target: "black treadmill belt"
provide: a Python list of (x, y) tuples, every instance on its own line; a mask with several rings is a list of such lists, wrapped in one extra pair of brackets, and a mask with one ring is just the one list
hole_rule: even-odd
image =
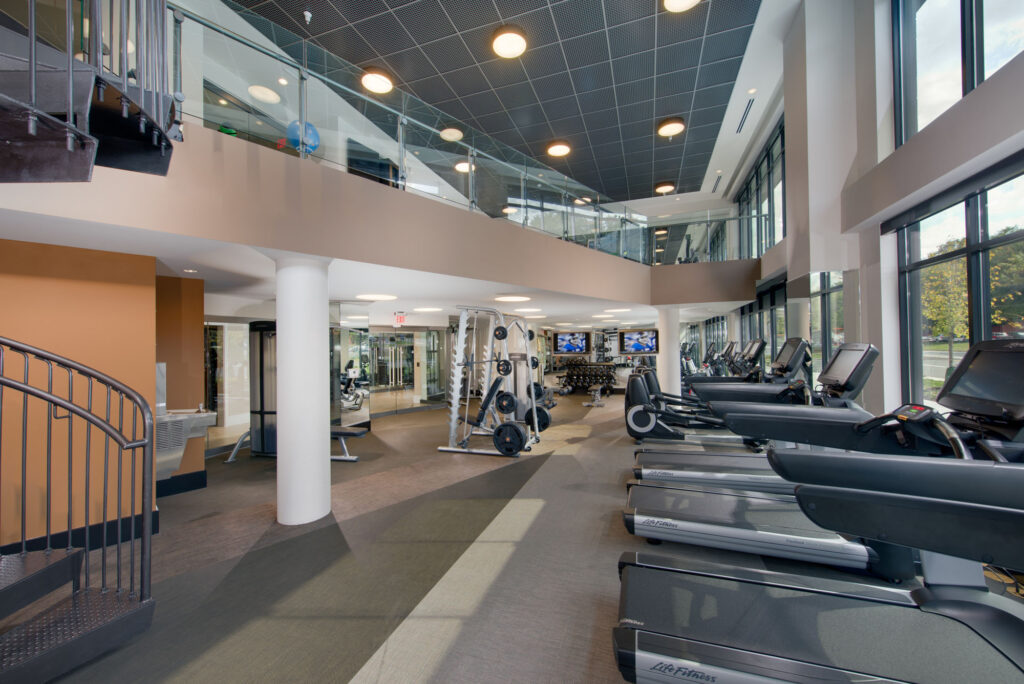
[(1024, 674), (1001, 656), (972, 630), (948, 618), (909, 608), (736, 581), (629, 566), (623, 569), (620, 603), (620, 624), (651, 632), (896, 679), (933, 684), (961, 684), (965, 682), (1024, 682)]

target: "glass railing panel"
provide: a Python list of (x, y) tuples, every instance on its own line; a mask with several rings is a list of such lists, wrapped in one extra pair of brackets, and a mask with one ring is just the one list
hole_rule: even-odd
[[(300, 115), (299, 73), (297, 69), (268, 55), (253, 50), (221, 33), (205, 27), (200, 27), (203, 59), (191, 61), (192, 72), (185, 71), (183, 84), (186, 94), (184, 112), (201, 118), (207, 127), (291, 154), (298, 154), (298, 122)], [(201, 89), (201, 97), (194, 96), (196, 89)]]
[(436, 131), (410, 121), (406, 125), (404, 134), (405, 146), (405, 168), (406, 176), (405, 189), (410, 192), (451, 203), (466, 208), (470, 208), (469, 148), (459, 142), (444, 141)]
[(516, 210), (520, 204), (521, 186), (521, 174), (515, 166), (483, 156), (476, 156), (475, 187), (477, 208), (492, 218), (505, 218), (514, 215), (507, 210)]

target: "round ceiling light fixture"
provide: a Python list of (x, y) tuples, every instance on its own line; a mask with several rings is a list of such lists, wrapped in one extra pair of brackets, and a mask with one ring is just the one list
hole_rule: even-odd
[(698, 0), (663, 0), (663, 5), (666, 11), (674, 13), (679, 13), (691, 9), (701, 2)]
[[(355, 297), (360, 300), (369, 301), (392, 301), (397, 299), (397, 296), (386, 294), (360, 294)], [(350, 318), (356, 318), (356, 316), (350, 316)]]
[(668, 234), (668, 229), (658, 229), (656, 230), (655, 230), (654, 234), (659, 236)]
[(513, 59), (522, 55), (525, 51), (527, 47), (527, 41), (522, 29), (516, 26), (510, 25), (505, 25), (497, 29), (493, 35), (492, 40), (492, 50), (500, 57), (508, 59)]
[(682, 133), (685, 129), (685, 120), (681, 117), (669, 117), (659, 122), (657, 129), (658, 135), (662, 137), (671, 138)]
[(442, 139), (449, 142), (455, 142), (462, 139), (464, 134), (462, 130), (455, 127), (450, 126), (441, 130), (439, 134)]
[(519, 295), (502, 295), (495, 297), (495, 301), (506, 302), (523, 302), (530, 301), (530, 297)]
[(228, 105), (228, 101), (227, 100), (223, 98), (218, 98), (218, 103), (223, 106), (227, 106)]
[[(461, 161), (456, 163), (454, 167), (455, 170), (460, 173), (469, 173), (471, 166), (468, 161)], [(472, 168), (475, 172), (475, 165), (472, 165)]]
[(278, 104), (281, 100), (280, 94), (268, 87), (261, 85), (250, 85), (247, 89), (250, 96), (261, 102), (271, 104)]
[(516, 213), (517, 209), (509, 205), (504, 205), (501, 210), (504, 215), (510, 215)]
[(563, 140), (557, 140), (551, 142), (548, 146), (547, 151), (548, 155), (556, 157), (563, 157), (569, 154), (571, 150), (570, 144)]
[(278, 78), (278, 83), (283, 86), (287, 86), (289, 82), (286, 78), (282, 77)]
[(368, 67), (361, 78), (361, 84), (368, 91), (379, 94), (385, 94), (389, 92), (393, 89), (393, 81), (390, 75), (382, 69), (375, 67)]
[(423, 313), (427, 313), (438, 312), (442, 311), (442, 308), (436, 307), (421, 307), (412, 309), (414, 312)]
[(669, 194), (675, 190), (675, 185), (670, 182), (664, 182), (658, 184), (655, 188), (656, 192), (663, 195)]
[(587, 204), (582, 198), (577, 198), (573, 200), (575, 205), (583, 206)]

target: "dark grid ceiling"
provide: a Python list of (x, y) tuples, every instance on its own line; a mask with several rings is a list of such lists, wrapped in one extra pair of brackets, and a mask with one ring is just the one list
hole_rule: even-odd
[[(679, 193), (700, 190), (761, 0), (705, 0), (682, 15), (663, 11), (658, 0), (261, 0), (242, 0), (252, 11), (321, 45), (325, 50), (362, 67), (377, 65), (397, 76), (398, 86), (464, 122), (618, 201), (653, 196), (655, 183), (674, 180)], [(523, 28), (529, 48), (520, 59), (497, 59), (489, 46), (493, 31), (506, 22)], [(683, 115), (688, 130), (670, 141), (653, 133), (658, 119)], [(545, 154), (549, 141), (566, 138), (574, 150), (561, 161)], [(306, 26), (302, 13), (312, 11), (312, 21)]]

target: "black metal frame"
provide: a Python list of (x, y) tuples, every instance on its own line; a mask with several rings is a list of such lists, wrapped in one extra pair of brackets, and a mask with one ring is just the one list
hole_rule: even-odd
[[(758, 154), (749, 174), (742, 184), (741, 189), (736, 196), (736, 201), (740, 208), (740, 258), (757, 258), (777, 243), (767, 244), (767, 236), (775, 234), (774, 218), (775, 214), (775, 202), (772, 190), (776, 173), (781, 172), (782, 196), (782, 238), (786, 237), (785, 214), (786, 200), (784, 119), (780, 119), (762, 149)], [(768, 211), (766, 218), (758, 213), (761, 203), (762, 186), (758, 181), (758, 171), (763, 163), (767, 165)], [(777, 141), (781, 147), (777, 166), (772, 160), (772, 149)], [(751, 206), (755, 209), (756, 230), (750, 232)], [(751, 240), (751, 232), (755, 233), (755, 244)]]
[[(916, 100), (904, 98), (907, 93), (916, 90), (917, 71), (915, 61), (911, 56), (915, 53), (916, 35), (912, 29), (915, 10), (912, 3), (918, 0), (892, 0), (891, 10), (894, 81), (894, 111), (895, 143), (898, 148), (915, 132), (910, 125), (916, 118)], [(960, 0), (961, 36), (961, 58), (962, 96), (966, 96), (984, 80), (984, 0)]]

